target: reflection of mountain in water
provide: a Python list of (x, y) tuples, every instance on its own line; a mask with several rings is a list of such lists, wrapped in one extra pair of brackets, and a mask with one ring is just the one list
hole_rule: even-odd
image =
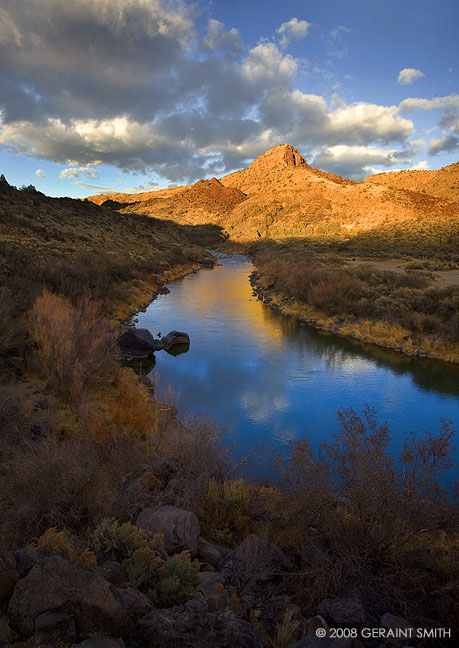
[(421, 359), (400, 354), (388, 349), (364, 343), (360, 341), (344, 338), (322, 331), (317, 330), (310, 326), (301, 326), (296, 318), (286, 316), (265, 307), (267, 319), (280, 320), (279, 324), (284, 335), (296, 338), (299, 345), (307, 345), (309, 353), (319, 356), (327, 361), (327, 365), (332, 368), (351, 360), (355, 362), (358, 357), (362, 359), (362, 369), (366, 360), (379, 367), (386, 367), (397, 374), (409, 374), (416, 385), (422, 389), (452, 395), (459, 396), (459, 366), (427, 358)]

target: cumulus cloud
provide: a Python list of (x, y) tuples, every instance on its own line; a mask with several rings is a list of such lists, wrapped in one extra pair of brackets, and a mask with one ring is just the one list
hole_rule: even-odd
[(429, 165), (430, 166), (427, 161), (428, 160), (422, 160), (412, 166), (410, 170), (424, 170), (429, 169)]
[(408, 85), (412, 84), (416, 80), (425, 76), (423, 72), (418, 69), (412, 68), (403, 68), (399, 73), (397, 81), (401, 85)]
[(86, 166), (72, 166), (65, 169), (61, 171), (60, 176), (61, 179), (74, 179), (74, 180), (82, 178), (91, 179), (95, 179), (99, 178), (99, 171), (91, 164)]
[(448, 128), (455, 133), (459, 135), (459, 110), (455, 111), (448, 111), (445, 113), (440, 121), (439, 126), (443, 128)]
[(201, 48), (206, 51), (213, 52), (221, 50), (227, 50), (232, 57), (237, 57), (242, 51), (242, 45), (238, 30), (234, 28), (226, 30), (223, 23), (215, 19), (209, 19), (208, 31), (206, 37), (201, 40)]
[(433, 110), (444, 109), (454, 110), (454, 113), (449, 113), (454, 115), (457, 119), (457, 112), (459, 109), (459, 94), (454, 95), (449, 95), (441, 97), (436, 97), (431, 99), (419, 98), (408, 98), (402, 101), (399, 106), (399, 112), (401, 113), (412, 112), (418, 110), (425, 110), (429, 111)]
[(337, 145), (323, 149), (316, 154), (313, 161), (314, 166), (332, 171), (340, 175), (346, 175), (354, 177), (356, 179), (361, 180), (376, 170), (369, 165), (380, 165), (388, 168), (393, 166), (398, 163), (400, 152), (394, 149), (387, 150), (369, 146), (359, 146)]
[[(66, 165), (64, 177), (82, 183), (96, 178), (95, 163), (113, 165), (126, 172), (153, 172), (171, 183), (191, 182), (203, 177), (234, 171), (276, 144), (289, 141), (309, 156), (315, 152), (325, 169), (327, 159), (348, 176), (372, 163), (368, 148), (395, 150), (395, 158), (411, 145), (407, 142), (415, 127), (405, 113), (440, 108), (445, 111), (443, 128), (457, 128), (458, 95), (432, 99), (407, 99), (397, 107), (358, 102), (349, 104), (335, 95), (329, 103), (320, 95), (299, 90), (295, 82), (304, 62), (286, 53), (278, 43), (266, 41), (244, 51), (238, 32), (211, 18), (204, 36), (199, 38), (195, 23), (195, 7), (180, 0), (81, 0), (74, 4), (65, 0), (3, 0), (0, 12), (0, 145), (13, 152)], [(277, 29), (281, 41), (307, 36), (309, 23), (294, 18)], [(340, 25), (332, 38), (339, 40), (348, 29)], [(352, 147), (355, 154), (346, 156), (338, 147)], [(362, 155), (360, 165), (355, 156)]]
[(437, 154), (443, 151), (447, 152), (451, 152), (455, 150), (459, 147), (459, 136), (451, 135), (436, 139), (432, 139), (429, 144), (429, 153), (433, 155)]
[(289, 54), (284, 55), (274, 43), (261, 43), (251, 49), (243, 65), (243, 69), (246, 76), (251, 80), (257, 81), (264, 80), (274, 80), (279, 77), (284, 80), (293, 76), (298, 71), (298, 63), (296, 59)]
[(36, 176), (42, 179), (45, 177), (45, 173), (44, 170), (40, 169), (38, 169), (34, 172)]
[(295, 17), (290, 20), (290, 21), (282, 23), (280, 27), (276, 31), (281, 37), (280, 43), (282, 47), (285, 47), (293, 41), (300, 40), (306, 36), (311, 26), (312, 25), (305, 20), (299, 20)]

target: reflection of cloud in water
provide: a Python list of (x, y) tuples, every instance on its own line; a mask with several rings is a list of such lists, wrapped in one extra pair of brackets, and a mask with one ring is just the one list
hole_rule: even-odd
[(292, 426), (293, 427), (289, 427), (275, 428), (273, 431), (273, 438), (277, 441), (286, 446), (288, 446), (293, 442), (304, 438), (304, 433), (297, 428)]
[[(156, 299), (145, 313), (139, 313), (139, 326), (155, 331), (184, 330), (190, 334), (191, 344), (188, 352), (176, 358), (159, 352), (153, 375), (162, 374), (158, 387), (158, 399), (169, 381), (173, 384), (181, 412), (201, 412), (217, 421), (227, 432), (227, 439), (239, 438), (238, 447), (249, 450), (253, 444), (269, 447), (285, 450), (292, 440), (308, 437), (317, 445), (339, 429), (336, 414), (339, 408), (352, 406), (359, 412), (366, 402), (377, 407), (380, 422), (388, 421), (394, 439), (399, 443), (409, 430), (427, 428), (437, 430), (440, 416), (459, 421), (457, 370), (427, 361), (409, 358), (347, 339), (323, 334), (309, 326), (299, 326), (298, 321), (274, 311), (255, 299), (250, 302), (251, 290), (247, 277), (252, 268), (244, 261), (231, 258), (228, 266), (198, 273), (170, 286), (172, 294)], [(420, 383), (427, 389), (421, 392), (415, 385)], [(445, 390), (445, 395), (438, 392), (439, 387)]]
[(250, 419), (256, 422), (262, 422), (270, 420), (276, 413), (288, 410), (290, 403), (286, 396), (277, 395), (272, 398), (271, 394), (259, 392), (247, 392), (240, 394), (240, 402)]

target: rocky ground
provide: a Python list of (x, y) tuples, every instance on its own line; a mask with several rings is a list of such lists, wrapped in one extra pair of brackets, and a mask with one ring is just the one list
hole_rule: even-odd
[[(288, 573), (292, 568), (291, 560), (278, 548), (257, 535), (250, 535), (234, 549), (218, 546), (201, 536), (200, 522), (192, 512), (169, 505), (142, 509), (134, 525), (148, 538), (162, 534), (164, 553), (175, 558), (185, 552), (195, 559), (196, 576), (194, 592), (184, 604), (160, 608), (132, 583), (122, 560), (109, 559), (100, 551), (96, 562), (90, 567), (62, 555), (63, 550), (41, 555), (34, 549), (22, 548), (12, 552), (2, 550), (0, 554), (0, 603), (6, 612), (0, 631), (0, 645), (26, 645), (79, 646), (86, 648), (146, 647), (160, 648), (267, 648), (266, 627), (277, 631), (278, 646), (285, 648), (313, 648), (390, 647), (406, 643), (393, 638), (397, 632), (416, 631), (405, 619), (386, 613), (379, 619), (371, 619), (363, 601), (355, 594), (342, 599), (324, 599), (317, 607), (315, 616), (305, 618), (301, 608), (287, 595), (276, 596), (274, 586), (267, 598), (259, 598), (260, 589), (274, 584), (279, 573)], [(380, 628), (390, 639), (376, 642), (368, 637), (371, 627)], [(163, 489), (175, 488), (166, 476)], [(163, 465), (162, 473), (164, 478), (169, 467)]]

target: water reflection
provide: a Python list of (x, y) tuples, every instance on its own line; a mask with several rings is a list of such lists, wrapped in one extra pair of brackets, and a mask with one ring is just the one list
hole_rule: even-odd
[(405, 357), (386, 350), (322, 333), (270, 309), (252, 297), (248, 276), (253, 267), (245, 257), (222, 255), (220, 265), (212, 270), (204, 270), (169, 285), (171, 294), (157, 298), (144, 313), (139, 313), (139, 326), (155, 331), (183, 330), (190, 334), (191, 344), (187, 352), (177, 357), (161, 352), (157, 354), (158, 389), (161, 394), (170, 383), (176, 392), (178, 405), (181, 412), (202, 413), (221, 425), (229, 438), (237, 437), (242, 452), (258, 444), (270, 447), (270, 454), (285, 447), (291, 440), (310, 436), (317, 444), (337, 429), (336, 413), (339, 408), (352, 406), (359, 411), (366, 402), (377, 408), (380, 420), (388, 422), (394, 439), (394, 450), (398, 449), (409, 431), (422, 428), (439, 429), (441, 416), (459, 421), (459, 372), (457, 368), (433, 361)]

